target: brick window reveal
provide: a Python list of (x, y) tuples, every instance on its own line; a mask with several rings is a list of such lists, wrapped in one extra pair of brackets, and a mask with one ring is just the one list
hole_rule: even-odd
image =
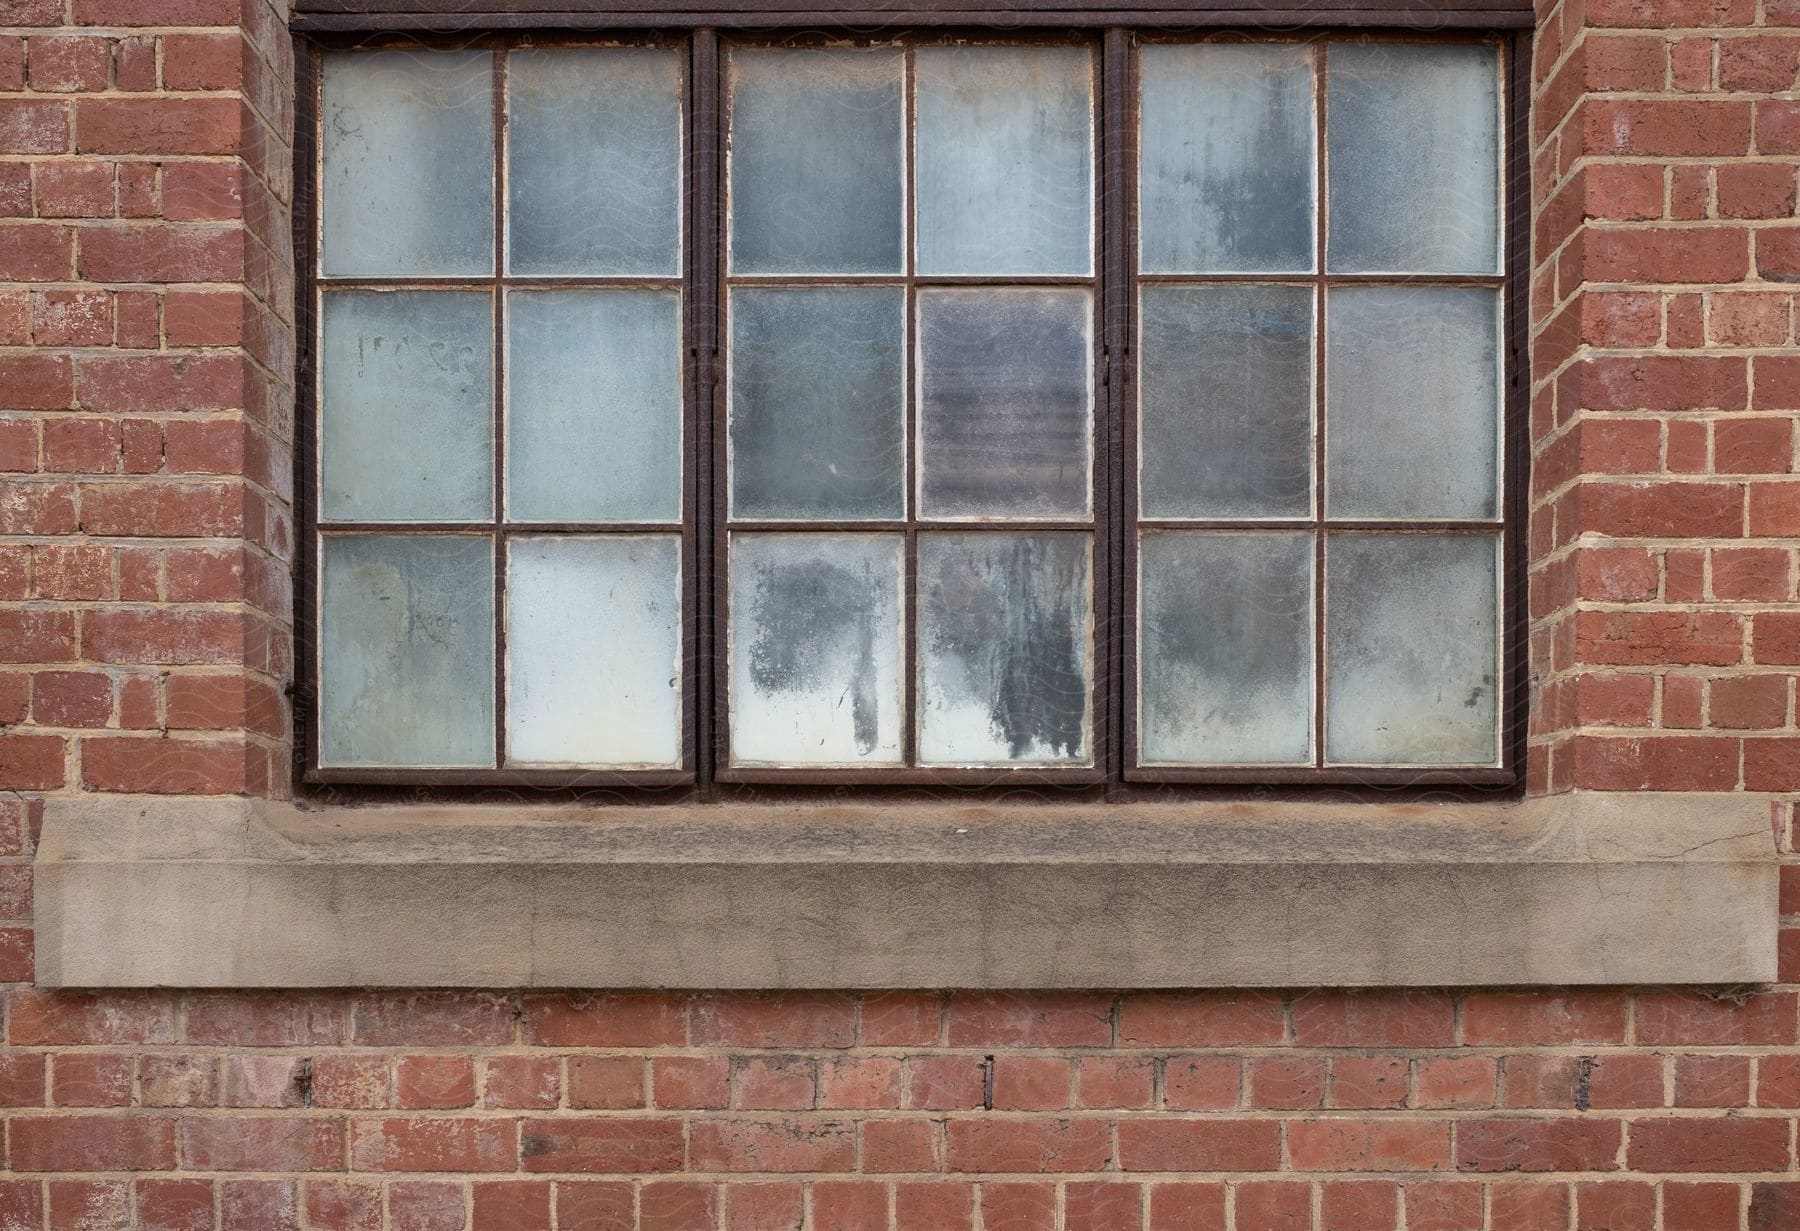
[(748, 790), (750, 784), (1167, 786), (1229, 782), (1511, 783), (1523, 738), (1517, 597), (1521, 334), (1517, 41), (1475, 35), (1174, 38), (1122, 30), (863, 40), (694, 34), (681, 41), (502, 39), (306, 43), (302, 170), (319, 188), (304, 227), (309, 266), (301, 582), (303, 770), (312, 782)]

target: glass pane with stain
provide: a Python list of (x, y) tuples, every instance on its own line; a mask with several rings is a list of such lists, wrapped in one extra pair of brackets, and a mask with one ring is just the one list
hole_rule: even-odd
[(918, 537), (918, 761), (933, 765), (1085, 765), (1092, 761), (1091, 536), (1085, 533), (925, 533)]
[(1314, 292), (1310, 287), (1230, 285), (1177, 286), (1155, 285), (1141, 291), (1140, 512), (1149, 518), (1305, 518), (1312, 505), (1314, 322)]
[(799, 533), (731, 535), (729, 625), (731, 762), (736, 765), (841, 766), (899, 764), (902, 757), (904, 539), (896, 534)]
[(1088, 48), (951, 45), (920, 48), (915, 54), (918, 268), (924, 274), (1007, 275), (1087, 274), (1093, 266), (1093, 63)]
[(903, 53), (895, 48), (734, 48), (727, 60), (729, 105), (729, 263), (735, 274), (900, 273), (904, 264), (904, 193)]
[(624, 535), (600, 537), (518, 536), (507, 546), (507, 750), (510, 764), (635, 767), (674, 766), (680, 764), (681, 653), (681, 541), (674, 535)]
[(1139, 756), (1143, 763), (1183, 765), (1307, 764), (1312, 756), (1313, 629), (1313, 535), (1306, 533), (1217, 533), (1185, 532), (1144, 534), (1140, 547)]
[(493, 544), (489, 536), (418, 536), (329, 535), (322, 538), (319, 761), (326, 766), (477, 767), (494, 765), (494, 647)]
[(1493, 765), (1498, 760), (1498, 537), (1483, 535), (1333, 533), (1326, 547), (1326, 758), (1335, 764)]
[(524, 48), (508, 54), (508, 267), (515, 275), (672, 276), (679, 273), (682, 149), (680, 58), (674, 49), (632, 47)]
[(488, 292), (386, 291), (328, 291), (323, 297), (321, 373), (321, 519), (328, 521), (465, 521), (489, 519), (493, 502), (493, 300)]
[(1491, 519), (1498, 516), (1500, 435), (1500, 292), (1489, 287), (1333, 287), (1326, 294), (1326, 502), (1331, 517), (1382, 519)]
[(1499, 269), (1499, 62), (1497, 48), (1483, 45), (1333, 42), (1327, 60), (1328, 270), (1339, 272), (1497, 273)]
[(900, 287), (738, 288), (730, 294), (729, 402), (730, 512), (738, 518), (839, 520), (898, 519), (905, 516), (905, 289)]
[(476, 276), (494, 272), (493, 56), (487, 52), (404, 49), (326, 54), (323, 65), (321, 213), (321, 269), (326, 276)]
[(682, 371), (679, 294), (673, 291), (607, 290), (510, 291), (507, 316), (507, 514), (514, 521), (679, 522), (681, 513)]
[(1087, 518), (1092, 502), (1093, 343), (1091, 298), (1087, 291), (1068, 289), (921, 290), (918, 294), (920, 501), (924, 518)]
[(1152, 44), (1140, 50), (1140, 269), (1151, 273), (1300, 272), (1314, 269), (1316, 165), (1313, 51), (1307, 44)]

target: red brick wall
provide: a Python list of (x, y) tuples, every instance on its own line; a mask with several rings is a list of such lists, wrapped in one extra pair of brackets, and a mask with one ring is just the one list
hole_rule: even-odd
[[(0, 1117), (6, 1133), (0, 1229), (571, 1229), (1115, 1231), (1786, 1231), (1800, 1227), (1800, 925), (1785, 934), (1783, 985), (1732, 998), (1677, 991), (926, 995), (58, 994), (31, 988), (31, 855), (42, 797), (93, 791), (281, 794), (286, 788), (293, 345), (289, 64), (279, 0), (0, 0), (0, 793)], [(1793, 292), (1800, 275), (1794, 180), (1800, 165), (1800, 3), (1784, 0), (1567, 0), (1543, 12), (1535, 67), (1532, 484), (1533, 789), (1800, 791), (1800, 614), (1793, 609), (1800, 528)], [(1800, 924), (1800, 864), (1781, 907)]]

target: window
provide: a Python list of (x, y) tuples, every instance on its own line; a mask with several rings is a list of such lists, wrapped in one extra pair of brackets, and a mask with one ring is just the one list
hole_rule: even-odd
[(1522, 700), (1515, 627), (1519, 295), (1509, 201), (1519, 44), (1485, 36), (1176, 37), (1144, 31), (838, 38), (699, 32), (677, 40), (518, 37), (312, 45), (304, 288), (312, 314), (301, 449), (304, 769), (311, 782), (653, 788), (722, 784), (1145, 787), (1232, 781), (1498, 784), (1512, 780)]

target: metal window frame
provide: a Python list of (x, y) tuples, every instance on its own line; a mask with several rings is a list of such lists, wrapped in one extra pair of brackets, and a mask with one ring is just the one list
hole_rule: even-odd
[[(1389, 0), (1378, 6), (1250, 8), (1247, 0), (1176, 10), (1108, 9), (1066, 0), (983, 1), (952, 9), (857, 10), (842, 0), (771, 0), (726, 12), (679, 12), (673, 5), (608, 12), (550, 8), (535, 0), (302, 0), (292, 20), (297, 84), (294, 219), (297, 335), (294, 770), (301, 793), (349, 798), (517, 798), (520, 794), (644, 803), (816, 796), (853, 787), (859, 797), (929, 798), (934, 787), (966, 800), (1029, 787), (1065, 798), (1124, 800), (1242, 792), (1333, 791), (1515, 793), (1522, 788), (1529, 685), (1525, 649), (1528, 436), (1527, 293), (1529, 242), (1528, 108), (1531, 10), (1517, 0)], [(1097, 48), (1094, 474), (1093, 766), (954, 769), (928, 767), (791, 769), (729, 766), (724, 695), (726, 506), (724, 474), (723, 29), (744, 42), (779, 41), (823, 27), (847, 38), (932, 41), (948, 33), (1031, 42), (1054, 31)], [(1135, 754), (1136, 440), (1136, 49), (1141, 38), (1321, 37), (1332, 34), (1497, 42), (1503, 62), (1502, 266), (1490, 284), (1502, 286), (1502, 486), (1500, 519), (1501, 557), (1499, 763), (1465, 768), (1138, 766)], [(512, 45), (522, 36), (579, 42), (686, 43), (683, 286), (683, 685), (680, 769), (430, 768), (320, 767), (318, 746), (317, 611), (317, 171), (322, 52), (371, 45), (486, 47)], [(909, 463), (906, 686), (914, 692), (915, 503)], [(504, 576), (496, 585), (496, 740), (504, 751)], [(916, 449), (912, 348), (907, 356), (908, 456)], [(497, 253), (505, 198), (502, 177), (496, 190)], [(501, 264), (492, 280), (497, 304), (509, 280)], [(495, 158), (504, 157), (503, 113), (497, 116)], [(572, 529), (521, 523), (513, 534)], [(908, 237), (908, 312), (916, 298)], [(496, 328), (497, 363), (503, 362), (504, 336)], [(494, 483), (505, 483), (499, 454)], [(496, 560), (507, 531), (496, 531)]]

